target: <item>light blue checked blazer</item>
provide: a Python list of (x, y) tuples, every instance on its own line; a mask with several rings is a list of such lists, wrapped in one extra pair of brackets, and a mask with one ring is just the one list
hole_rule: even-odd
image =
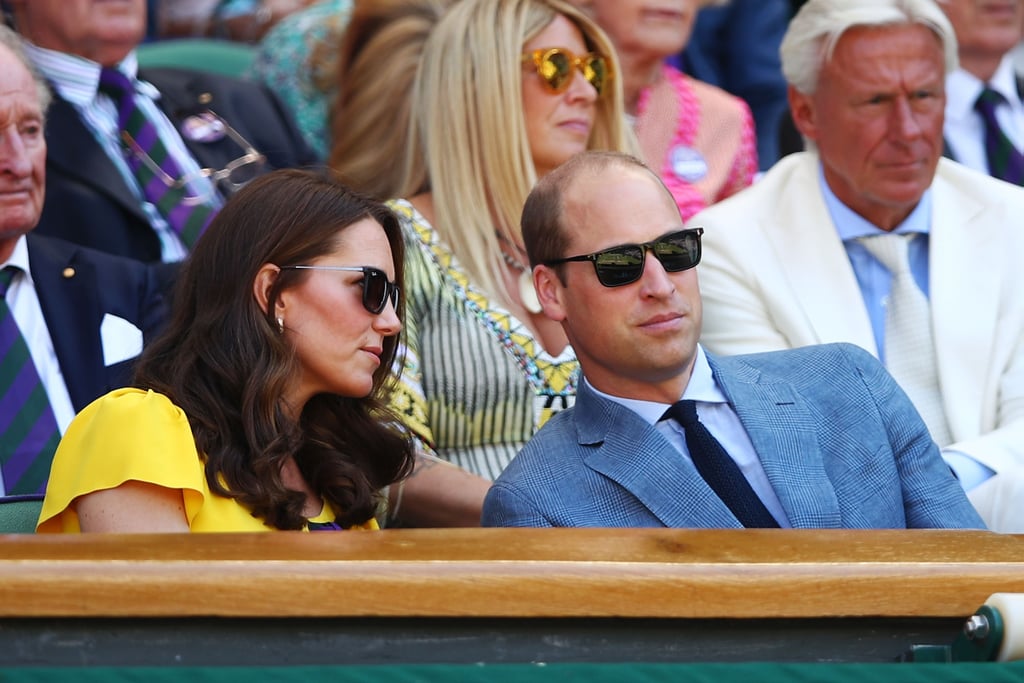
[[(946, 464), (908, 398), (873, 356), (851, 344), (830, 344), (783, 351), (728, 357), (707, 356), (715, 377), (751, 438), (765, 471), (793, 527), (802, 528), (985, 528)], [(520, 452), (493, 485), (485, 500), (482, 522), (486, 526), (516, 526), (734, 528), (742, 526), (686, 459), (654, 428), (629, 409), (598, 396), (582, 381), (575, 407), (555, 415)]]

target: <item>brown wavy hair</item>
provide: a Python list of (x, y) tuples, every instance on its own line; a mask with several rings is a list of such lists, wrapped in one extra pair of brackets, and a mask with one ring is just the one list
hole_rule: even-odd
[[(266, 262), (282, 266), (302, 264), (334, 250), (345, 227), (369, 217), (381, 224), (391, 247), (397, 283), (402, 283), (404, 254), (399, 222), (387, 207), (342, 185), (328, 172), (278, 170), (256, 179), (232, 197), (203, 234), (177, 280), (167, 329), (145, 349), (135, 372), (135, 386), (163, 393), (187, 414), (211, 491), (235, 499), (270, 526), (280, 529), (301, 529), (307, 523), (302, 513), (304, 494), (287, 488), (281, 478), (281, 466), (292, 457), (309, 485), (338, 511), (336, 522), (344, 527), (365, 523), (376, 513), (379, 489), (408, 475), (415, 457), (412, 445), (386, 407), (386, 395), (395, 378), (391, 373), (399, 341), (397, 335), (384, 339), (381, 365), (375, 373), (371, 394), (361, 399), (321, 393), (307, 402), (297, 423), (284, 412), (282, 396), (300, 369), (292, 346), (284, 341), (273, 317), (274, 303), (281, 292), (309, 278), (309, 270), (283, 269), (272, 288), (266, 313), (260, 308), (252, 289), (258, 271)], [(404, 321), (404, 304), (399, 303), (398, 317)]]

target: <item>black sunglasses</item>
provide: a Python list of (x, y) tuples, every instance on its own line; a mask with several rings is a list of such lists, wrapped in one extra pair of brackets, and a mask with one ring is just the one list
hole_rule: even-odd
[(282, 270), (291, 269), (362, 272), (364, 276), (361, 281), (362, 287), (362, 304), (367, 311), (376, 315), (382, 313), (389, 299), (397, 312), (400, 290), (396, 284), (388, 280), (386, 274), (381, 270), (373, 267), (358, 266), (295, 265), (281, 267)]
[(641, 244), (628, 244), (614, 247), (593, 253), (545, 261), (545, 265), (552, 266), (568, 262), (589, 261), (593, 263), (598, 280), (603, 286), (614, 287), (626, 285), (639, 280), (643, 273), (646, 253), (649, 249), (660, 262), (667, 272), (676, 272), (685, 271), (698, 265), (701, 259), (701, 236), (704, 228), (694, 228), (668, 233), (652, 241)]

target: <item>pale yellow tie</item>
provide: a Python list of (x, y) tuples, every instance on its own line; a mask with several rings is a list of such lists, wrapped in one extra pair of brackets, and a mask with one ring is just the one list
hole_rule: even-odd
[(927, 299), (914, 280), (908, 258), (908, 244), (915, 234), (886, 234), (859, 240), (892, 274), (891, 290), (886, 306), (884, 353), (886, 367), (908, 395), (927, 425), (934, 440), (942, 447), (952, 442), (944, 411), (938, 378), (929, 304)]

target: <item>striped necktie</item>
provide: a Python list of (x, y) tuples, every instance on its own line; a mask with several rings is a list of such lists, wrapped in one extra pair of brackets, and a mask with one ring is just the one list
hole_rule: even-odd
[(887, 304), (884, 340), (885, 366), (906, 393), (926, 423), (934, 441), (942, 448), (953, 442), (946, 418), (939, 384), (929, 302), (914, 280), (908, 257), (909, 242), (917, 235), (889, 233), (860, 239), (861, 244), (892, 274), (892, 284)]
[(1000, 126), (996, 117), (996, 110), (999, 105), (1005, 103), (1005, 97), (987, 86), (978, 97), (975, 107), (983, 121), (985, 133), (985, 146), (990, 175), (1018, 185), (1024, 184), (1024, 156), (1016, 148)]
[(43, 493), (54, 453), (61, 438), (46, 392), (35, 367), (32, 357), (5, 298), (11, 282), (20, 269), (9, 265), (0, 272), (0, 469), (7, 494)]
[(182, 183), (184, 173), (159, 136), (157, 129), (135, 102), (135, 90), (129, 78), (117, 69), (105, 68), (101, 71), (99, 88), (113, 99), (117, 106), (122, 145), (126, 151), (126, 160), (142, 190), (147, 201), (153, 204), (180, 238), (185, 246), (190, 249), (217, 212), (207, 200), (190, 195), (188, 187)]
[(698, 418), (694, 400), (681, 400), (672, 405), (660, 419), (674, 419), (683, 427), (686, 445), (693, 463), (699, 474), (746, 528), (778, 528), (779, 524), (772, 516), (744, 476), (740, 468)]

